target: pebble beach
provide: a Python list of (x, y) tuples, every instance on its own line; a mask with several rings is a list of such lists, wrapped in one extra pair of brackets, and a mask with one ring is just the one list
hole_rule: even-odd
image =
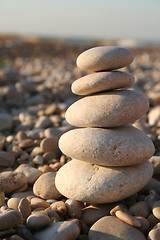
[[(147, 142), (144, 151), (148, 150), (152, 143), (155, 149), (152, 154), (148, 153), (150, 163), (153, 167), (153, 176), (146, 185), (138, 188), (142, 189), (126, 198), (118, 201), (100, 204), (96, 201), (91, 203), (77, 200), (63, 196), (56, 187), (55, 181), (57, 173), (66, 163), (71, 166), (71, 158), (60, 150), (58, 142), (62, 135), (75, 128), (66, 121), (65, 116), (67, 109), (82, 97), (71, 92), (71, 86), (74, 81), (85, 76), (88, 72), (77, 67), (76, 62), (77, 57), (84, 51), (90, 48), (108, 45), (119, 45), (119, 41), (87, 41), (82, 43), (59, 40), (32, 38), (27, 38), (16, 36), (0, 36), (0, 239), (15, 240), (93, 240), (98, 239), (103, 240), (108, 239), (105, 234), (111, 234), (109, 239), (140, 240), (160, 240), (160, 234), (160, 46), (153, 45), (135, 46), (128, 47), (134, 54), (134, 61), (129, 65), (120, 69), (133, 75), (136, 81), (128, 88), (145, 95), (149, 100), (149, 109), (146, 114), (132, 123), (134, 127), (146, 134), (151, 142)], [(138, 150), (132, 152), (130, 156), (138, 155)], [(76, 142), (72, 142), (72, 147), (76, 146)], [(75, 91), (80, 91), (79, 85)], [(76, 169), (80, 171), (78, 163)], [(142, 143), (138, 141), (137, 147)], [(148, 175), (152, 175), (150, 169)], [(77, 175), (77, 180), (81, 182)], [(63, 144), (65, 147), (65, 138)]]

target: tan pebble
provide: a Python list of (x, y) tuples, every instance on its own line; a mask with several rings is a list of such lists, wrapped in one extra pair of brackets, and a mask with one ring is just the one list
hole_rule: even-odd
[[(55, 181), (57, 189), (64, 196), (68, 198), (75, 199), (79, 201), (84, 202), (95, 204), (100, 204), (104, 203), (115, 202), (128, 197), (139, 191), (145, 186), (151, 177), (153, 172), (152, 166), (150, 162), (146, 161), (137, 165), (124, 167), (112, 167), (108, 168), (92, 164), (82, 161), (75, 159), (73, 159), (58, 170)], [(121, 177), (125, 175), (125, 178)], [(98, 180), (101, 179), (101, 181)]]
[(150, 223), (146, 218), (138, 216), (135, 216), (135, 217), (139, 222), (140, 220), (141, 225), (138, 229), (144, 233), (147, 233), (149, 231), (150, 227)]
[(114, 91), (106, 92), (93, 95), (87, 96), (79, 100), (74, 103), (67, 109), (65, 117), (68, 123), (74, 126), (79, 127), (116, 127), (124, 125), (133, 122), (141, 117), (148, 111), (149, 105), (148, 99), (142, 94), (138, 92), (131, 90), (116, 90)]
[(38, 155), (34, 157), (32, 161), (33, 164), (38, 165), (43, 165), (43, 157), (40, 155)]
[(4, 212), (0, 214), (0, 230), (4, 230), (6, 229), (13, 228), (17, 225), (21, 223), (22, 219), (22, 217), (20, 213), (16, 210), (11, 210), (7, 211), (8, 210), (4, 211)]
[(18, 209), (19, 211), (22, 215), (25, 220), (29, 217), (30, 214), (31, 216), (31, 208), (30, 203), (26, 198), (22, 198), (19, 203), (18, 205)]
[(116, 46), (102, 46), (98, 47), (95, 47), (87, 50), (81, 53), (78, 57), (76, 63), (79, 68), (85, 71), (89, 71), (93, 72), (105, 70), (109, 70), (118, 69), (124, 67), (128, 65), (133, 61), (134, 57), (133, 53), (128, 49)]
[(45, 110), (45, 115), (51, 115), (55, 113), (57, 109), (57, 105), (54, 103), (53, 103), (48, 106), (47, 107)]
[(149, 220), (150, 225), (150, 229), (151, 229), (159, 222), (159, 218), (158, 220), (152, 213), (147, 217), (148, 222)]
[(152, 141), (148, 138), (146, 134), (130, 125), (111, 129), (91, 128), (86, 128), (74, 129), (62, 135), (59, 141), (59, 146), (62, 152), (69, 157), (74, 158), (95, 164), (105, 166), (121, 166), (132, 165), (137, 164), (146, 160), (150, 158), (154, 153), (155, 149)]
[(30, 197), (30, 196), (35, 197), (34, 193), (33, 192), (33, 191), (28, 190), (28, 191), (16, 193), (13, 193), (11, 197), (17, 198), (21, 198), (19, 199)]
[(76, 218), (79, 219), (82, 215), (82, 209), (84, 208), (84, 204), (83, 203), (73, 199), (67, 199), (65, 202), (66, 207), (67, 205), (67, 211), (68, 215), (72, 218)]
[(13, 153), (6, 152), (4, 151), (0, 151), (0, 167), (9, 167), (13, 166), (13, 165), (15, 161), (15, 157)]
[(133, 84), (134, 82), (134, 77), (132, 74), (118, 71), (112, 71), (110, 72), (99, 72), (90, 74), (85, 76), (78, 79), (72, 83), (71, 89), (74, 94), (81, 95), (87, 95), (93, 93), (109, 90), (117, 89), (127, 87)]
[(53, 240), (51, 239), (58, 240), (62, 239), (69, 240), (75, 240), (78, 236), (80, 232), (79, 228), (75, 222), (69, 221), (59, 221), (61, 222), (56, 222), (43, 230), (39, 231), (39, 232), (34, 234), (34, 239), (37, 240)]
[(27, 184), (27, 180), (26, 176), (22, 173), (9, 171), (5, 171), (7, 172), (2, 172), (0, 175), (0, 191), (3, 191), (5, 193), (11, 193), (18, 189)]
[(119, 210), (115, 212), (116, 217), (126, 223), (134, 227), (139, 227), (141, 226), (141, 222), (133, 216), (126, 212)]
[(154, 175), (159, 175), (160, 173), (160, 156), (153, 156), (148, 160), (151, 161), (152, 165), (153, 163), (154, 171)]
[(16, 210), (18, 210), (18, 205), (21, 199), (22, 198), (20, 198), (13, 197), (11, 198), (7, 201), (8, 208)]
[(20, 157), (23, 151), (22, 150), (19, 146), (13, 146), (12, 150), (14, 154), (15, 158), (16, 158)]
[(37, 168), (43, 173), (52, 172), (55, 171), (48, 165), (44, 165)]
[(34, 209), (32, 212), (32, 214), (33, 214), (37, 213), (35, 214), (41, 214), (47, 216), (48, 216), (47, 210), (46, 212), (45, 209), (41, 208), (36, 208), (38, 209)]
[(16, 168), (15, 172), (19, 172), (24, 174), (27, 178), (28, 185), (29, 184), (34, 184), (34, 183), (40, 176), (42, 174), (41, 171), (35, 168), (30, 166), (31, 165), (26, 164), (22, 164), (17, 168)]
[(50, 207), (51, 207), (52, 210), (56, 212), (61, 216), (65, 216), (67, 213), (67, 208), (66, 204), (62, 201), (59, 201), (52, 203)]
[(129, 212), (133, 215), (135, 216), (148, 217), (148, 216), (150, 213), (149, 208), (147, 203), (143, 201), (141, 201), (137, 203), (129, 208)]
[(89, 240), (99, 239), (104, 239), (119, 240), (117, 239), (124, 240), (136, 240), (134, 239), (141, 240), (146, 240), (146, 239), (142, 232), (135, 228), (129, 225), (124, 222), (113, 216), (107, 216), (98, 220), (90, 229), (88, 237), (89, 237)]
[(43, 214), (39, 214), (35, 213), (31, 215), (27, 218), (27, 219), (26, 223), (28, 227), (33, 229), (46, 227), (47, 226), (50, 224), (50, 218), (47, 216)]
[(56, 141), (54, 138), (45, 138), (41, 141), (40, 146), (43, 152), (59, 152), (58, 145), (57, 139)]
[(117, 205), (112, 209), (111, 208), (110, 214), (113, 216), (115, 216), (116, 211), (119, 211), (128, 212), (128, 210), (126, 206), (123, 204), (121, 203)]
[(30, 155), (33, 159), (36, 155), (41, 155), (42, 151), (43, 150), (39, 147), (34, 147), (31, 153), (30, 154)]
[(158, 219), (160, 219), (160, 200), (154, 203), (152, 211), (153, 211), (153, 215)]
[(32, 198), (31, 201), (31, 209), (33, 210), (37, 208), (47, 208), (51, 205), (44, 200), (39, 198)]
[(49, 172), (42, 174), (37, 180), (34, 184), (33, 189), (34, 194), (39, 197), (46, 199), (57, 199), (61, 197), (62, 196), (57, 189), (55, 185), (55, 181), (56, 173), (54, 172)]
[(159, 240), (160, 238), (160, 223), (157, 223), (154, 227), (149, 233), (148, 236), (148, 240)]
[(19, 142), (23, 140), (27, 139), (27, 136), (25, 132), (23, 131), (18, 131), (17, 135), (16, 136), (16, 137)]
[(21, 141), (20, 140), (19, 147), (23, 148), (27, 148), (33, 146), (34, 145), (34, 141), (35, 140), (31, 139), (27, 138), (29, 139), (25, 139)]

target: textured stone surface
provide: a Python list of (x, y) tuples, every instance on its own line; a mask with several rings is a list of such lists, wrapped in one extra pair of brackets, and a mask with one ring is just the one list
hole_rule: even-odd
[(59, 146), (62, 152), (66, 155), (70, 157), (100, 165), (105, 166), (118, 166), (133, 165), (149, 159), (153, 155), (155, 150), (152, 142), (145, 133), (135, 128), (130, 125), (111, 129), (89, 128), (85, 128), (75, 129), (68, 132), (62, 135), (59, 141)]
[(112, 71), (110, 72), (99, 72), (90, 74), (80, 78), (73, 82), (72, 87), (71, 85), (72, 92), (78, 95), (85, 95), (98, 92), (107, 90), (111, 90), (121, 88), (127, 87), (133, 84), (134, 82), (134, 77), (132, 74), (125, 72), (116, 71)]
[(55, 182), (57, 188), (61, 194), (69, 198), (75, 199), (79, 201), (91, 203), (103, 203), (114, 202), (128, 197), (135, 193), (144, 187), (150, 179), (153, 173), (153, 169), (152, 164), (148, 161), (142, 163), (134, 166), (124, 167), (103, 167), (78, 160), (72, 160), (66, 164), (58, 171)]
[(95, 47), (87, 50), (79, 55), (76, 62), (78, 67), (83, 70), (87, 71), (91, 71), (111, 70), (121, 68), (128, 65), (133, 61), (134, 57), (133, 53), (128, 49), (120, 47), (110, 46), (103, 46), (99, 47)]
[(137, 229), (127, 224), (120, 220), (115, 217), (111, 216), (106, 216), (97, 221), (91, 228), (89, 232), (89, 240), (96, 240), (94, 239), (103, 240), (142, 240), (146, 240), (146, 239), (142, 232), (141, 232)]
[(149, 105), (148, 99), (140, 93), (136, 92), (132, 90), (114, 90), (116, 91), (102, 93), (95, 95), (85, 97), (79, 100), (70, 106), (66, 112), (66, 118), (67, 122), (74, 126), (81, 127), (114, 127), (121, 126), (125, 124), (133, 122), (141, 117), (148, 111)]

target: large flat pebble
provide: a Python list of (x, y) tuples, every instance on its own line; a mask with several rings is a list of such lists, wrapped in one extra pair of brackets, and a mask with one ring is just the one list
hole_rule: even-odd
[(79, 201), (96, 204), (108, 203), (118, 201), (126, 198), (132, 195), (144, 187), (148, 182), (152, 176), (153, 172), (152, 164), (148, 161), (142, 163), (134, 166), (120, 167), (103, 167), (78, 160), (72, 160), (66, 164), (58, 171), (55, 182), (57, 188), (61, 194), (69, 198), (75, 199)]
[(121, 126), (125, 124), (133, 122), (141, 117), (148, 111), (149, 105), (148, 99), (142, 94), (131, 90), (116, 90), (111, 92), (107, 92), (95, 95), (85, 97), (79, 100), (70, 106), (66, 112), (66, 119), (68, 123), (74, 126), (81, 127), (114, 127)]
[(102, 240), (146, 240), (146, 239), (142, 232), (135, 228), (131, 226), (130, 226), (117, 218), (113, 216), (106, 216), (97, 221), (91, 228), (88, 235), (89, 239), (90, 240), (97, 240), (95, 239)]
[(72, 92), (78, 95), (85, 95), (89, 94), (103, 91), (107, 90), (111, 90), (116, 89), (127, 87), (133, 84), (134, 82), (134, 77), (132, 74), (125, 72), (116, 71), (113, 71), (109, 72), (99, 72), (90, 74), (80, 78), (73, 82), (72, 87), (71, 85)]
[(145, 133), (134, 127), (130, 125), (126, 126), (112, 129), (90, 128), (84, 128), (76, 129), (69, 131), (61, 136), (59, 142), (59, 146), (62, 152), (66, 155), (70, 157), (100, 165), (105, 166), (117, 166), (134, 165), (149, 159), (153, 155), (155, 150), (154, 146), (152, 142)]
[(102, 46), (98, 47), (95, 47), (87, 50), (79, 55), (76, 62), (78, 67), (83, 70), (88, 71), (94, 72), (96, 71), (109, 70), (118, 69), (124, 67), (128, 65), (133, 62), (134, 57), (133, 53), (128, 49), (120, 47), (114, 46)]

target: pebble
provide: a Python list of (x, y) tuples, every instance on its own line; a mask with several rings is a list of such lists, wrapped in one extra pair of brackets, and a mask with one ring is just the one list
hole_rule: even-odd
[(33, 190), (33, 191), (35, 195), (44, 199), (57, 199), (61, 197), (62, 196), (57, 189), (55, 185), (55, 182), (56, 172), (48, 172), (43, 174), (37, 179), (38, 180), (34, 183)]
[(49, 152), (57, 152), (55, 153), (59, 152), (58, 143), (57, 139), (53, 138), (45, 138), (41, 141), (40, 146), (41, 149), (44, 153)]
[(157, 201), (154, 203), (152, 211), (153, 211), (153, 215), (158, 219), (160, 219), (160, 200), (158, 201)]
[(90, 128), (85, 128), (75, 129), (68, 132), (62, 135), (59, 141), (59, 146), (62, 152), (69, 157), (104, 166), (117, 166), (134, 165), (149, 159), (154, 153), (155, 149), (152, 141), (148, 138), (146, 134), (130, 125), (126, 126), (112, 129)]
[(160, 238), (160, 223), (157, 223), (154, 227), (149, 233), (148, 236), (148, 240), (159, 240)]
[(146, 219), (146, 218), (139, 216), (134, 217), (139, 221), (140, 221), (141, 225), (138, 229), (142, 232), (146, 234), (148, 232), (149, 232), (150, 227), (150, 223), (149, 220)]
[(154, 175), (158, 175), (156, 176), (160, 175), (160, 156), (153, 156), (148, 160), (152, 163), (154, 170)]
[(28, 139), (21, 140), (19, 144), (19, 147), (22, 148), (27, 148), (33, 146), (35, 144), (33, 139), (28, 138)]
[(19, 224), (21, 223), (22, 219), (21, 213), (19, 211), (15, 210), (11, 210), (7, 211), (8, 210), (4, 211), (4, 212), (0, 214), (0, 230), (4, 230), (6, 229), (13, 228)]
[(12, 127), (12, 123), (11, 116), (9, 114), (5, 113), (1, 112), (3, 113), (0, 113), (0, 131), (2, 131), (10, 129)]
[(142, 94), (132, 90), (116, 90), (112, 92), (98, 93), (100, 94), (85, 97), (79, 100), (74, 103), (67, 109), (65, 117), (68, 123), (74, 126), (79, 127), (116, 127), (121, 126), (125, 124), (133, 122), (138, 119), (142, 117), (148, 110), (149, 106), (148, 99)]
[(50, 207), (51, 207), (51, 209), (57, 213), (59, 214), (57, 215), (64, 216), (67, 214), (67, 208), (66, 204), (62, 201), (55, 201), (57, 202), (53, 202)]
[(18, 209), (19, 211), (22, 215), (25, 220), (31, 215), (31, 208), (30, 203), (26, 198), (22, 198), (19, 203), (18, 205)]
[(4, 151), (0, 151), (0, 167), (9, 167), (13, 166), (13, 165), (15, 161), (15, 157), (13, 153), (6, 152)]
[(26, 222), (28, 227), (32, 229), (41, 228), (48, 226), (51, 222), (51, 219), (47, 216), (42, 214), (36, 213), (34, 213), (28, 217)]
[(59, 128), (53, 127), (55, 128), (47, 128), (44, 133), (45, 137), (48, 138), (53, 138), (58, 141), (58, 140), (63, 133), (63, 131)]
[(141, 232), (137, 229), (131, 226), (130, 226), (117, 218), (113, 216), (107, 216), (98, 220), (90, 229), (88, 237), (89, 237), (89, 240), (93, 240), (95, 239), (102, 240), (106, 239), (117, 240), (136, 240), (134, 239), (141, 240), (146, 240), (146, 239), (142, 232)]
[(46, 209), (46, 208), (50, 207), (50, 204), (44, 200), (36, 197), (35, 197), (31, 199), (31, 209), (33, 210), (38, 208), (42, 208)]
[(141, 201), (131, 206), (129, 209), (130, 214), (131, 214), (135, 216), (139, 216), (144, 217), (144, 218), (149, 216), (150, 212), (148, 204), (144, 201)]
[(72, 218), (77, 218), (77, 219), (81, 218), (82, 214), (82, 210), (84, 206), (84, 204), (83, 203), (73, 199), (67, 199), (65, 202), (66, 208), (67, 206), (67, 211), (68, 215)]
[(25, 175), (21, 172), (5, 171), (7, 172), (4, 172), (0, 173), (0, 191), (2, 191), (6, 194), (7, 193), (14, 193), (12, 192), (16, 191), (21, 188), (27, 185), (27, 179)]
[[(141, 189), (145, 186), (151, 177), (153, 173), (153, 169), (151, 163), (148, 161), (142, 163), (134, 166), (120, 167), (115, 167), (109, 168), (103, 167), (85, 162), (78, 160), (72, 160), (64, 165), (57, 173), (55, 182), (57, 188), (61, 194), (69, 198), (72, 198), (84, 202), (101, 204), (103, 203), (114, 202), (128, 197), (135, 193)], [(125, 174), (125, 178), (123, 177)]]
[(155, 107), (150, 110), (148, 114), (148, 121), (150, 126), (152, 126), (156, 124), (160, 119), (160, 106), (159, 105)]
[(71, 87), (71, 89), (74, 94), (81, 95), (86, 95), (94, 93), (108, 90), (112, 90), (122, 88), (128, 87), (134, 83), (134, 77), (132, 74), (125, 72), (115, 71), (111, 72), (113, 71), (109, 72), (99, 72), (90, 74), (83, 77), (74, 81)]
[(35, 181), (39, 178), (42, 173), (41, 171), (35, 168), (30, 166), (31, 165), (26, 164), (22, 164), (17, 168), (16, 168), (15, 172), (23, 173), (26, 176), (28, 184), (34, 184)]
[(119, 210), (115, 212), (115, 216), (119, 219), (128, 224), (134, 227), (141, 227), (141, 223), (138, 219), (126, 212)]
[(43, 230), (39, 231), (39, 232), (34, 234), (34, 239), (37, 240), (65, 240), (76, 240), (80, 232), (79, 228), (75, 222), (69, 221), (59, 221), (61, 222), (56, 222)]
[(109, 70), (118, 69), (124, 67), (128, 65), (133, 62), (134, 57), (133, 53), (129, 50), (125, 48), (112, 46), (102, 46), (98, 47), (95, 47), (87, 50), (79, 55), (77, 59), (76, 63), (78, 67), (79, 68), (85, 71), (90, 71), (92, 72), (104, 70)]
[(49, 120), (51, 119), (46, 116), (43, 116), (39, 118), (35, 125), (35, 128), (45, 128), (52, 127), (53, 124), (51, 120)]
[(18, 210), (18, 206), (21, 199), (22, 198), (15, 197), (11, 197), (7, 202), (8, 208), (16, 210)]

